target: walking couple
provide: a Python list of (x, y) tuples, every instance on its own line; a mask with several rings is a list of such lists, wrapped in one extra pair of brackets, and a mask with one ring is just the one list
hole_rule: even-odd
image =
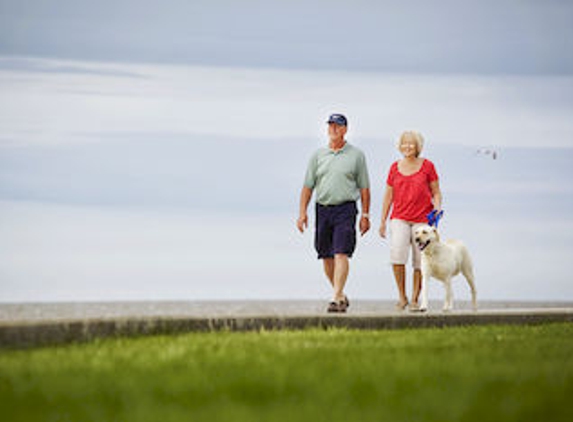
[[(324, 271), (333, 289), (333, 297), (327, 308), (328, 312), (345, 312), (350, 305), (344, 290), (349, 271), (349, 261), (356, 248), (356, 222), (358, 215), (357, 200), (361, 203), (358, 225), (361, 236), (370, 230), (370, 184), (365, 156), (363, 152), (345, 140), (349, 122), (343, 114), (332, 114), (327, 121), (329, 145), (319, 149), (310, 157), (300, 198), (300, 209), (297, 226), (301, 234), (308, 226), (307, 208), (314, 192), (315, 198), (315, 246), (319, 259), (323, 260)], [(427, 214), (435, 209), (440, 210), (442, 201), (437, 172), (432, 162), (419, 156), (423, 147), (423, 138), (418, 132), (408, 131), (401, 135), (397, 146), (404, 158), (392, 164), (388, 174), (382, 208), (381, 224), (378, 232), (384, 239), (387, 234), (387, 220), (390, 213), (390, 258), (399, 293), (398, 309), (417, 310), (422, 281), (421, 272), (421, 253), (412, 240), (413, 232), (418, 226), (427, 222)], [(410, 249), (412, 249), (412, 265), (414, 269), (412, 299), (408, 301), (405, 284), (406, 273), (405, 268)]]

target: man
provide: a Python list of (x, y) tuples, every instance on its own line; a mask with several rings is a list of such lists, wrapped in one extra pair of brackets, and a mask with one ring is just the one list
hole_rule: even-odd
[(356, 202), (360, 197), (362, 212), (359, 223), (360, 232), (363, 236), (370, 228), (369, 214), (370, 198), (369, 179), (365, 157), (362, 151), (348, 143), (345, 139), (348, 125), (346, 117), (340, 114), (332, 114), (327, 121), (328, 125), (329, 146), (317, 150), (312, 156), (309, 162), (300, 198), (300, 213), (297, 223), (298, 230), (303, 233), (308, 224), (307, 207), (315, 190), (316, 216), (315, 246), (319, 259), (323, 260), (324, 271), (333, 288), (333, 298), (328, 307), (328, 312), (345, 312), (349, 305), (348, 297), (343, 293), (349, 270), (349, 259), (355, 250), (356, 242), (356, 220), (358, 212)]

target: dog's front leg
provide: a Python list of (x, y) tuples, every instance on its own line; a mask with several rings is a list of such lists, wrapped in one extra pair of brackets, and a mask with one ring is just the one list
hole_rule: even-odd
[(445, 290), (445, 299), (443, 309), (444, 312), (448, 312), (452, 310), (453, 306), (453, 294), (452, 287), (451, 278), (447, 278), (444, 282)]
[(425, 312), (428, 308), (428, 285), (430, 277), (430, 272), (428, 266), (424, 261), (426, 260), (422, 256), (422, 267), (421, 271), (422, 275), (421, 286), (421, 302), (420, 311)]

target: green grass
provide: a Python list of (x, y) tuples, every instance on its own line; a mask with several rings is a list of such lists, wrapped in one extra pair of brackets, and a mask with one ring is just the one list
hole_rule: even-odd
[(4, 421), (250, 421), (504, 421), (572, 421), (573, 415), (573, 324), (549, 324), (537, 326), (513, 327), (500, 326), (390, 331), (313, 330), (251, 333), (212, 333), (98, 341), (94, 343), (23, 351), (0, 351), (0, 418)]

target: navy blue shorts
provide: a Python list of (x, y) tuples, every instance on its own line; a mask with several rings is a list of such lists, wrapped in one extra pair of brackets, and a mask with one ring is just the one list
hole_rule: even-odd
[(324, 206), (316, 203), (316, 215), (315, 248), (318, 254), (318, 259), (329, 258), (333, 258), (335, 254), (344, 254), (351, 258), (356, 246), (356, 219), (358, 212), (356, 202), (351, 201), (339, 205), (331, 206)]

